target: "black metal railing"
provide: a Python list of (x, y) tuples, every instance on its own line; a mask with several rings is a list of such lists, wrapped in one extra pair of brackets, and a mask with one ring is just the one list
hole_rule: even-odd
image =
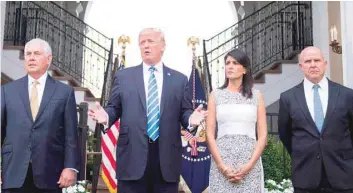
[(239, 48), (245, 51), (251, 60), (252, 67), (251, 68), (252, 74), (256, 75), (260, 71), (278, 60), (284, 60), (292, 57), (293, 53), (302, 49), (307, 46), (313, 45), (312, 22), (312, 15), (311, 2), (298, 1), (298, 2), (289, 1), (279, 2), (276, 1), (269, 4), (238, 22), (230, 27), (209, 39), (203, 41), (204, 51), (204, 65), (208, 65), (211, 77), (212, 75), (212, 85), (218, 87), (221, 83), (217, 81), (219, 76), (224, 76), (224, 74), (220, 74), (221, 70), (224, 66), (223, 58), (227, 52), (234, 48)]
[(86, 150), (86, 146), (88, 138), (88, 104), (85, 102), (83, 102), (78, 105), (76, 105), (76, 107), (78, 114), (79, 118), (78, 127), (78, 132), (79, 140), (78, 144), (80, 151), (80, 165), (79, 172), (77, 178), (77, 180), (86, 180)]
[(25, 43), (34, 38), (41, 38), (49, 42), (52, 48), (53, 61), (52, 64), (60, 70), (75, 79), (80, 86), (89, 88), (96, 97), (100, 97), (101, 92), (104, 79), (104, 75), (108, 60), (111, 45), (113, 40), (107, 37), (82, 21), (55, 3), (48, 1), (43, 2), (23, 1), (8, 1), (6, 4), (6, 13), (4, 33), (4, 45), (18, 45), (23, 46)]

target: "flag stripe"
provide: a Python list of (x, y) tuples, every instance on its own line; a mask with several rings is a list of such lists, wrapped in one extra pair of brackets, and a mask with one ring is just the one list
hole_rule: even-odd
[[(112, 144), (109, 138), (105, 140), (104, 139), (104, 143), (102, 140), (102, 153), (106, 154), (108, 154), (104, 156), (106, 157), (110, 157), (106, 159), (108, 160), (112, 159), (112, 162), (115, 163), (116, 158), (115, 157), (115, 145)], [(113, 165), (115, 166), (115, 164), (112, 164)], [(103, 148), (104, 145), (104, 150)]]
[(104, 172), (102, 174), (102, 178), (103, 180), (106, 184), (110, 193), (117, 193), (117, 188), (114, 189), (110, 184), (108, 177), (106, 176)]
[(107, 134), (103, 135), (102, 136), (102, 171), (103, 169), (102, 176), (103, 180), (107, 186), (110, 192), (111, 193), (116, 193), (117, 188), (116, 175), (116, 157), (115, 148), (117, 143), (117, 139), (119, 134), (119, 121), (116, 121), (112, 127), (108, 130)]
[(116, 183), (113, 179), (111, 175), (109, 175), (109, 171), (103, 164), (102, 166), (103, 172), (107, 178), (109, 182), (109, 183), (113, 189), (115, 189), (117, 185), (116, 184)]
[(109, 174), (114, 180), (116, 177), (116, 173), (115, 171), (117, 170), (114, 170), (109, 162), (110, 161), (106, 158), (108, 157), (103, 157), (102, 159), (102, 163), (107, 170), (110, 171)]
[[(107, 158), (108, 162), (109, 162), (111, 167), (115, 170), (116, 170), (115, 158), (114, 160), (113, 156), (113, 152), (109, 151), (109, 149), (106, 144), (106, 141), (102, 141), (102, 151), (105, 153), (105, 157), (103, 158)], [(108, 167), (107, 165), (106, 167)]]
[(113, 135), (116, 140), (116, 143), (118, 138), (120, 126), (119, 125), (119, 121), (118, 121), (111, 127), (110, 131), (111, 131)]
[[(110, 138), (107, 133), (104, 137), (104, 142), (109, 151), (114, 151), (115, 149), (116, 142), (114, 143)], [(114, 155), (113, 153), (115, 152), (112, 152), (112, 155)], [(103, 144), (103, 141), (102, 142)]]
[(107, 133), (109, 138), (110, 138), (111, 141), (113, 145), (113, 150), (114, 148), (114, 147), (117, 143), (117, 137), (115, 136), (114, 135), (112, 131), (113, 128), (112, 127), (108, 133)]

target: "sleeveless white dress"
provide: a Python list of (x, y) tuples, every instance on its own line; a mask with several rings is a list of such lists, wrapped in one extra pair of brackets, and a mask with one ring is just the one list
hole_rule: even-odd
[[(216, 108), (216, 116), (218, 124), (218, 129), (216, 142), (222, 159), (225, 164), (234, 168), (234, 169), (243, 164), (246, 164), (250, 159), (255, 148), (256, 142), (256, 124), (257, 120), (258, 98), (259, 91), (256, 89), (252, 89), (253, 97), (248, 99), (238, 92), (234, 93), (224, 89), (216, 89), (214, 92)], [(209, 181), (209, 193), (264, 193), (264, 178), (262, 162), (260, 157), (253, 169), (244, 178), (241, 182), (234, 183), (230, 182), (220, 173), (214, 160), (212, 158)]]

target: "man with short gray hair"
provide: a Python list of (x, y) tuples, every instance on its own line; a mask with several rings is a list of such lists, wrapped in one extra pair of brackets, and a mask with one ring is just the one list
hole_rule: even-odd
[(25, 45), (25, 68), (27, 75), (22, 78), (1, 86), (1, 135), (2, 155), (1, 153), (2, 169), (1, 173), (2, 179), (2, 193), (60, 193), (62, 188), (70, 186), (75, 183), (79, 165), (79, 151), (77, 145), (78, 140), (76, 102), (73, 88), (67, 85), (55, 80), (49, 75), (47, 71), (52, 60), (52, 52), (49, 44), (43, 40), (38, 38), (30, 41)]

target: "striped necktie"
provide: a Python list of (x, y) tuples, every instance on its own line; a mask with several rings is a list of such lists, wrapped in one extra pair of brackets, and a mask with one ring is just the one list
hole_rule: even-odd
[(321, 101), (318, 90), (321, 87), (317, 84), (313, 86), (314, 92), (314, 116), (316, 125), (320, 133), (321, 133), (322, 128), (324, 120), (324, 116), (323, 109)]
[(147, 128), (147, 133), (150, 139), (154, 141), (159, 137), (160, 113), (159, 103), (157, 82), (154, 73), (156, 70), (156, 68), (152, 66), (149, 70), (151, 71), (151, 72), (148, 83), (148, 89), (147, 110), (147, 121), (148, 119)]

